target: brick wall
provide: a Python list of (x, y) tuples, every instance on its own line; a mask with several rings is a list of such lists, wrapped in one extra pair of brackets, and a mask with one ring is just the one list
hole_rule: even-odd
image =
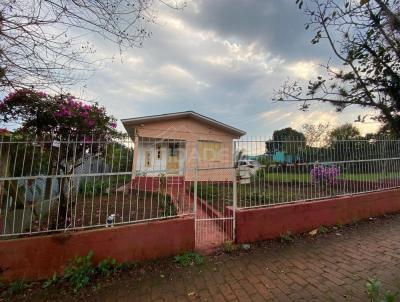
[(248, 209), (241, 209), (236, 211), (236, 240), (240, 243), (251, 242), (276, 238), (288, 231), (295, 233), (299, 233), (309, 231), (323, 225), (326, 226), (349, 223), (362, 219), (381, 215), (388, 213), (400, 211), (400, 189), (336, 198), (317, 201), (303, 202), (260, 208)]

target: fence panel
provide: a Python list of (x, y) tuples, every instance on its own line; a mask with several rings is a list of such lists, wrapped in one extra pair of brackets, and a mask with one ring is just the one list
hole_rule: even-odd
[(341, 140), (310, 142), (295, 140), (278, 141), (258, 139), (243, 139), (235, 142), (235, 150), (236, 164), (240, 180), (238, 184), (238, 207), (255, 207), (306, 200), (320, 199), (346, 195), (364, 193), (400, 187), (400, 140)]
[(193, 212), (192, 205), (184, 200), (185, 183), (176, 175), (168, 175), (163, 171), (154, 168), (145, 170), (140, 166), (134, 167), (134, 153), (133, 142), (128, 137), (112, 140), (90, 140), (78, 141), (71, 139), (64, 141), (44, 139), (26, 139), (2, 136), (0, 141), (0, 230), (3, 237), (107, 226), (166, 218)]

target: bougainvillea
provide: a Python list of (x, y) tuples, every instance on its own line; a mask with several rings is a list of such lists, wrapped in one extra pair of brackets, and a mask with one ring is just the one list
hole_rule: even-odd
[(310, 173), (311, 174), (311, 178), (314, 183), (335, 184), (338, 176), (340, 175), (340, 167), (319, 165), (317, 164), (318, 165), (314, 165), (314, 166)]
[(51, 135), (60, 139), (74, 138), (75, 139), (87, 139), (113, 136), (117, 134), (116, 129), (116, 122), (115, 118), (106, 114), (105, 108), (100, 106), (96, 103), (92, 104), (88, 104), (78, 100), (74, 97), (70, 95), (60, 95), (52, 96), (48, 94), (28, 89), (21, 89), (13, 92), (6, 96), (3, 101), (0, 101), (0, 121), (7, 123), (12, 122), (16, 123), (20, 126), (18, 132), (25, 134), (31, 134), (39, 136)]

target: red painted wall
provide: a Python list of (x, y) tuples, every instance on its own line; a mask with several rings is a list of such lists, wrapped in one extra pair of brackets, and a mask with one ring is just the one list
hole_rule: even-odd
[(316, 228), (322, 225), (327, 226), (334, 225), (339, 223), (343, 224), (353, 222), (360, 219), (382, 215), (387, 213), (400, 211), (400, 190), (398, 189), (332, 199), (327, 199), (318, 201), (302, 202), (261, 208), (247, 209), (241, 209), (236, 211), (236, 239), (238, 243), (252, 242), (276, 238), (288, 231), (295, 233), (302, 233)]
[(87, 255), (91, 249), (94, 253), (94, 263), (108, 257), (114, 258), (120, 262), (127, 261), (138, 261), (171, 256), (187, 250), (194, 250), (195, 243), (194, 217), (190, 216), (185, 217), (130, 225), (68, 233), (0, 241), (0, 278), (4, 281), (9, 281), (17, 279), (34, 280), (47, 278), (55, 272), (62, 272), (68, 262), (73, 257)]

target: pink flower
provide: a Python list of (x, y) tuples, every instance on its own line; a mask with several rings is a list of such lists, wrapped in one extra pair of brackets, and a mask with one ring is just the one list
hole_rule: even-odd
[(118, 125), (114, 122), (113, 122), (109, 125), (113, 128), (116, 128), (117, 126)]
[(87, 120), (87, 125), (90, 129), (91, 128), (95, 125), (95, 121), (91, 120)]

